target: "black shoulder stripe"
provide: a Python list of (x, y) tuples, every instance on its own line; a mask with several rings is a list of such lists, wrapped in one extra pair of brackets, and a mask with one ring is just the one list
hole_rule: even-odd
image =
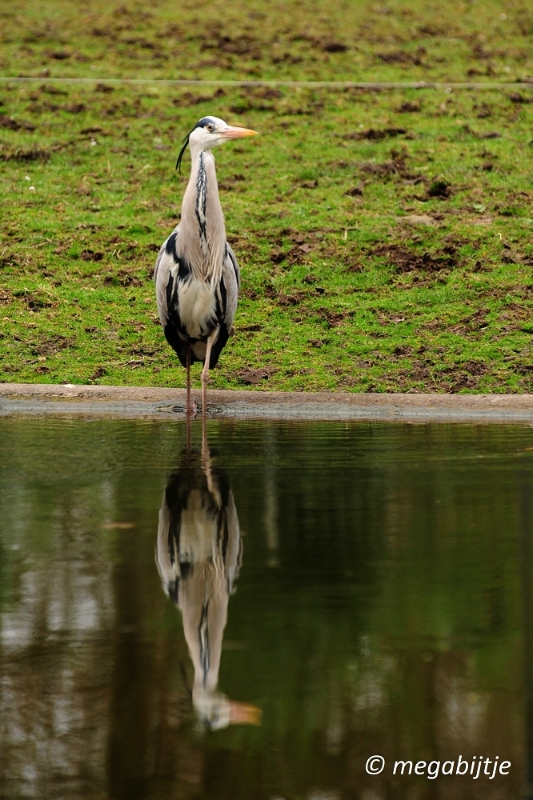
[(175, 262), (177, 263), (178, 259), (176, 247), (176, 234), (174, 231), (167, 240), (165, 249), (167, 254), (173, 256)]
[(187, 262), (183, 259), (177, 259), (178, 270), (177, 277), (174, 271), (169, 272), (168, 280), (166, 288), (166, 293), (167, 309), (169, 316), (178, 311), (178, 294), (177, 292), (179, 284), (188, 281), (191, 275), (191, 271)]
[(229, 542), (229, 530), (227, 520), (224, 513), (223, 520), (223, 525), (221, 526), (223, 531), (222, 538), (221, 549), (222, 557), (224, 565), (226, 565), (227, 550)]
[(179, 586), (179, 578), (175, 578), (174, 580), (168, 583), (167, 588), (169, 597), (176, 605), (178, 604)]
[(194, 569), (194, 564), (189, 561), (180, 561), (180, 571), (181, 577), (184, 581), (193, 573)]
[(235, 274), (236, 279), (238, 288), (240, 288), (240, 275), (238, 265), (235, 257), (232, 251), (226, 247), (226, 255), (229, 255)]
[(219, 322), (224, 319), (227, 306), (227, 292), (224, 281), (222, 276), (217, 288), (216, 299), (216, 308), (215, 312), (217, 320)]
[(169, 314), (173, 304), (174, 284), (174, 279), (171, 273), (169, 273), (168, 282), (167, 281), (166, 292), (167, 310)]
[(182, 258), (177, 258), (178, 268), (178, 281), (185, 281), (189, 279), (191, 272), (190, 268), (186, 261)]

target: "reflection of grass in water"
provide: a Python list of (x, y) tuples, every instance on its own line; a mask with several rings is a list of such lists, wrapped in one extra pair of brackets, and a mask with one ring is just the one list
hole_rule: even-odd
[(229, 238), (242, 262), (243, 289), (233, 337), (211, 382), (220, 388), (343, 389), (354, 391), (530, 391), (533, 365), (530, 354), (531, 278), (531, 88), (481, 92), (316, 90), (263, 87), (245, 89), (46, 84), (46, 75), (85, 76), (375, 80), (510, 80), (533, 74), (528, 38), (533, 22), (527, 8), (502, 11), (498, 2), (465, 9), (450, 3), (437, 10), (400, 2), (383, 6), (351, 4), (323, 15), (302, 4), (273, 6), (209, 4), (209, 25), (196, 4), (177, 13), (174, 4), (164, 3), (154, 11), (127, 4), (113, 12), (95, 3), (85, 13), (57, 0), (49, 0), (37, 15), (32, 5), (5, 14), (4, 73), (43, 75), (42, 83), (3, 86), (0, 145), (6, 198), (0, 262), (1, 379), (10, 381), (77, 382), (183, 385), (183, 375), (159, 330), (150, 278), (157, 249), (177, 219), (186, 178), (172, 174), (180, 138), (200, 116), (211, 112), (262, 131), (259, 139), (217, 150), (219, 179)]

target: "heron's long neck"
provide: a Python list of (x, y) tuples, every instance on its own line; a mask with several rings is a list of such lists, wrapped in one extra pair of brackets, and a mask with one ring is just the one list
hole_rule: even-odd
[(196, 277), (206, 280), (215, 285), (220, 278), (225, 251), (226, 237), (224, 219), (219, 198), (214, 156), (211, 151), (201, 150), (192, 150), (192, 163), (190, 179), (183, 199), (179, 238), (179, 254), (185, 258)]

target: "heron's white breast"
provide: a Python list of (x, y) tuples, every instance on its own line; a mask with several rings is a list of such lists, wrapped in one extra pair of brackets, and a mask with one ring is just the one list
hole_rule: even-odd
[(180, 320), (190, 338), (200, 338), (205, 337), (211, 332), (216, 315), (216, 298), (209, 285), (202, 281), (192, 277), (190, 281), (178, 283), (178, 303)]
[(204, 504), (204, 496), (199, 490), (192, 490), (188, 497), (187, 506), (181, 511), (180, 530), (180, 558), (186, 557), (192, 563), (196, 564), (207, 561), (209, 559), (215, 560), (217, 551), (217, 538), (218, 534), (216, 514), (207, 510)]

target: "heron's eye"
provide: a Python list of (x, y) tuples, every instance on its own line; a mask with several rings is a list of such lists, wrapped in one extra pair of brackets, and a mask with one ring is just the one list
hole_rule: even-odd
[(207, 131), (212, 132), (214, 129), (214, 125), (210, 123), (206, 125), (206, 127)]

